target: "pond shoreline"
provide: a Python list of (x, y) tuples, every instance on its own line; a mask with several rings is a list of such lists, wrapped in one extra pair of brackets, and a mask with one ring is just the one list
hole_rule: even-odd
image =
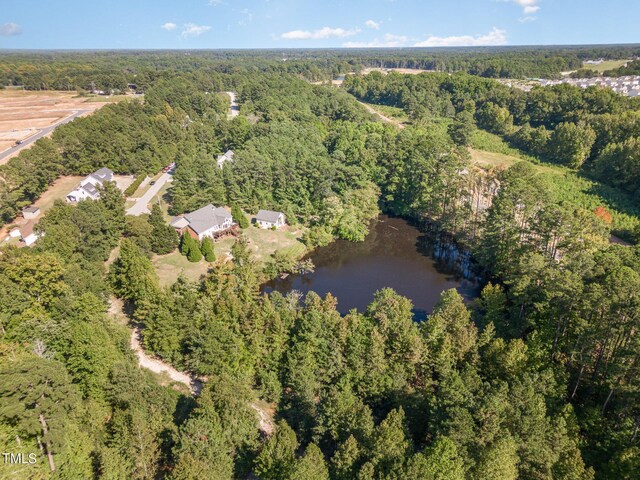
[(373, 299), (375, 291), (388, 287), (409, 298), (414, 305), (414, 319), (419, 320), (426, 318), (439, 298), (441, 292), (454, 287), (469, 301), (477, 296), (479, 278), (473, 271), (471, 257), (468, 251), (460, 249), (454, 242), (444, 242), (418, 228), (415, 223), (403, 218), (382, 214), (372, 224), (369, 233), (363, 242), (354, 243), (339, 239), (324, 247), (319, 247), (308, 253), (303, 258), (312, 260), (316, 267), (316, 272), (306, 275), (291, 274), (284, 278), (275, 278), (263, 284), (260, 290), (264, 293), (278, 291), (283, 294), (296, 290), (304, 294), (313, 291), (322, 296), (330, 293), (338, 299), (338, 309), (342, 315), (355, 308), (362, 313)]

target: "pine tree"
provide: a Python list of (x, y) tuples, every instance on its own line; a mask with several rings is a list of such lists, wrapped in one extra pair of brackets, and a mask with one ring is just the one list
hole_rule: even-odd
[(214, 262), (216, 259), (213, 240), (209, 237), (205, 237), (201, 244), (201, 252), (207, 262)]
[(151, 250), (155, 253), (160, 255), (169, 253), (177, 247), (178, 243), (178, 236), (174, 229), (169, 225), (165, 223), (160, 207), (156, 204), (154, 204), (149, 218), (149, 222), (153, 227), (150, 240)]
[(295, 433), (283, 419), (278, 424), (278, 428), (276, 432), (266, 443), (263, 449), (256, 459), (255, 470), (259, 477), (265, 480), (274, 480), (286, 478), (290, 478), (295, 465), (295, 452), (298, 446), (298, 442)]
[(291, 478), (298, 480), (329, 480), (329, 474), (325, 459), (321, 450), (315, 443), (310, 443), (306, 449), (304, 456), (296, 462)]
[(231, 213), (234, 221), (242, 228), (248, 228), (250, 224), (246, 216), (242, 211), (238, 205), (233, 205)]
[(203, 256), (199, 246), (198, 242), (189, 235), (189, 243), (188, 248), (187, 259), (191, 262), (196, 263), (202, 260)]
[(188, 233), (184, 232), (180, 239), (180, 246), (179, 244), (180, 253), (184, 256), (186, 256), (189, 252), (189, 247), (190, 243), (189, 240), (191, 237)]

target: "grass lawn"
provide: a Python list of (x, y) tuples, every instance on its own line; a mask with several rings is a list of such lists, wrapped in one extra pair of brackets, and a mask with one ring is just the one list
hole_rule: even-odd
[(41, 195), (39, 199), (34, 202), (34, 205), (40, 208), (43, 213), (50, 209), (55, 201), (58, 199), (64, 199), (69, 192), (75, 188), (84, 177), (78, 176), (64, 176), (59, 178)]
[[(276, 250), (288, 252), (297, 257), (302, 256), (306, 251), (306, 246), (299, 240), (304, 232), (304, 227), (295, 227), (287, 226), (277, 230), (265, 230), (251, 226), (243, 231), (248, 240), (250, 249), (254, 258), (260, 266), (264, 265)], [(192, 280), (199, 280), (208, 273), (209, 265), (205, 260), (198, 263), (191, 263), (177, 250), (171, 254), (160, 256), (154, 255), (152, 260), (162, 286), (168, 286), (175, 282), (181, 274)], [(230, 252), (235, 240), (234, 238), (227, 238), (215, 243), (215, 254), (218, 259), (225, 258)]]
[[(41, 209), (41, 214), (35, 220), (37, 223), (49, 209), (50, 210), (56, 200), (60, 199), (64, 199), (67, 194), (78, 184), (83, 177), (77, 176), (64, 176), (57, 179), (33, 204)], [(9, 230), (13, 229), (15, 226), (22, 227), (27, 221), (23, 219), (20, 214), (16, 219), (3, 227), (0, 231), (0, 241), (4, 240), (8, 234)]]
[(583, 68), (587, 69), (594, 70), (601, 73), (607, 70), (611, 70), (616, 69), (626, 64), (629, 60), (607, 60), (602, 63), (597, 65), (591, 64), (587, 64), (583, 62)]
[[(260, 264), (264, 264), (276, 250), (284, 251), (296, 257), (302, 256), (306, 251), (306, 247), (300, 240), (305, 230), (305, 227), (295, 226), (297, 227), (287, 226), (277, 230), (262, 229), (252, 226), (243, 230), (243, 232), (247, 238), (254, 259)], [(229, 253), (234, 242), (233, 238), (228, 238), (216, 243), (216, 256), (220, 252), (223, 254)]]
[(200, 280), (203, 275), (206, 275), (209, 269), (209, 264), (204, 260), (198, 263), (189, 262), (185, 256), (182, 256), (178, 250), (169, 254), (160, 256), (154, 254), (152, 261), (157, 273), (162, 286), (168, 286), (174, 283), (182, 273), (188, 279), (196, 281)]

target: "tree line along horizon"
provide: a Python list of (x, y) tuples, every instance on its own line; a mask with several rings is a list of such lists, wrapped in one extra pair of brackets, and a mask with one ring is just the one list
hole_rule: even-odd
[[(639, 470), (640, 250), (608, 243), (611, 230), (637, 241), (637, 170), (638, 104), (605, 92), (562, 86), (527, 93), (510, 90), (494, 81), (464, 74), (350, 76), (343, 90), (311, 84), (267, 58), (253, 68), (250, 59), (219, 63), (222, 71), (199, 70), (185, 59), (149, 80), (144, 99), (106, 106), (91, 116), (66, 124), (0, 168), (0, 215), (5, 223), (42, 193), (59, 175), (87, 173), (105, 165), (119, 173), (147, 174), (159, 170), (171, 158), (177, 165), (169, 197), (172, 214), (190, 211), (207, 203), (233, 205), (246, 211), (274, 207), (308, 228), (304, 240), (310, 248), (341, 238), (361, 242), (379, 210), (417, 221), (423, 229), (469, 247), (486, 282), (479, 299), (467, 306), (455, 291), (445, 291), (427, 321), (414, 323), (410, 301), (385, 288), (365, 311), (339, 315), (333, 296), (259, 295), (260, 281), (287, 263), (276, 257), (265, 268), (256, 263), (242, 238), (233, 246), (231, 263), (213, 259), (211, 272), (199, 283), (181, 277), (171, 286), (161, 287), (149, 256), (177, 245), (156, 207), (149, 216), (125, 217), (122, 193), (107, 183), (98, 201), (70, 205), (58, 201), (38, 226), (45, 234), (33, 249), (4, 248), (0, 260), (0, 442), (10, 451), (42, 451), (51, 456), (55, 474), (44, 459), (34, 466), (20, 465), (8, 474), (31, 478), (245, 478), (252, 474), (264, 479), (518, 479), (633, 479)], [(138, 366), (129, 346), (129, 329), (107, 313), (111, 294), (123, 300), (129, 321), (142, 326), (144, 349), (176, 367), (208, 379), (198, 397), (163, 386)], [(473, 166), (466, 147), (480, 131), (525, 158), (508, 169), (483, 171)], [(378, 122), (354, 98), (404, 109), (412, 122), (404, 129)], [(256, 403), (273, 408), (278, 427), (271, 436), (259, 433)], [(238, 91), (243, 115), (227, 120), (228, 100), (209, 92)], [(218, 168), (213, 156), (232, 147), (235, 161)], [(114, 69), (135, 60), (114, 54), (100, 61)], [(550, 174), (540, 167), (549, 162), (565, 165), (564, 175)], [(518, 64), (516, 53), (495, 54), (502, 62)], [(494, 201), (487, 210), (477, 208), (478, 200), (491, 195)], [(119, 253), (109, 267), (104, 264), (116, 246)], [(55, 71), (56, 57), (42, 62)], [(304, 60), (320, 70), (323, 60)], [(589, 195), (578, 193), (588, 181)]]

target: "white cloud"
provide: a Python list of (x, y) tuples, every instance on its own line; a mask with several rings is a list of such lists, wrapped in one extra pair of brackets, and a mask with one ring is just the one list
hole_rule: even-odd
[(528, 23), (536, 20), (536, 17), (532, 16), (527, 16), (520, 18), (518, 21), (521, 23)]
[(223, 0), (209, 0), (209, 5), (214, 6), (214, 7), (217, 6), (224, 4)]
[(295, 30), (283, 33), (280, 38), (290, 40), (313, 39), (324, 39), (334, 37), (347, 37), (359, 33), (360, 29), (351, 30), (347, 30), (340, 28), (325, 27), (321, 29), (313, 31), (303, 30)]
[(212, 28), (211, 26), (198, 25), (191, 23), (185, 23), (184, 26), (182, 33), (181, 31), (181, 36), (187, 38), (187, 37), (198, 36), (206, 32)]
[(460, 46), (486, 46), (505, 45), (507, 41), (506, 31), (494, 27), (489, 33), (482, 35), (477, 35), (475, 36), (469, 35), (441, 37), (435, 36), (431, 36), (424, 41), (416, 43), (414, 47), (431, 47)]
[(365, 22), (365, 26), (366, 26), (369, 28), (377, 30), (380, 28), (380, 23), (370, 19)]
[(409, 37), (401, 35), (385, 34), (382, 39), (377, 38), (370, 42), (347, 42), (343, 44), (343, 47), (348, 48), (396, 48), (404, 46), (409, 42)]
[(541, 8), (538, 4), (540, 0), (501, 0), (507, 2), (514, 3), (522, 7), (524, 16), (530, 16), (538, 12)]
[(12, 22), (0, 24), (0, 36), (14, 36), (18, 35), (22, 33), (22, 28), (18, 24)]
[(169, 31), (175, 30), (177, 27), (178, 26), (174, 23), (170, 22), (165, 22), (161, 27), (161, 28), (166, 30)]

